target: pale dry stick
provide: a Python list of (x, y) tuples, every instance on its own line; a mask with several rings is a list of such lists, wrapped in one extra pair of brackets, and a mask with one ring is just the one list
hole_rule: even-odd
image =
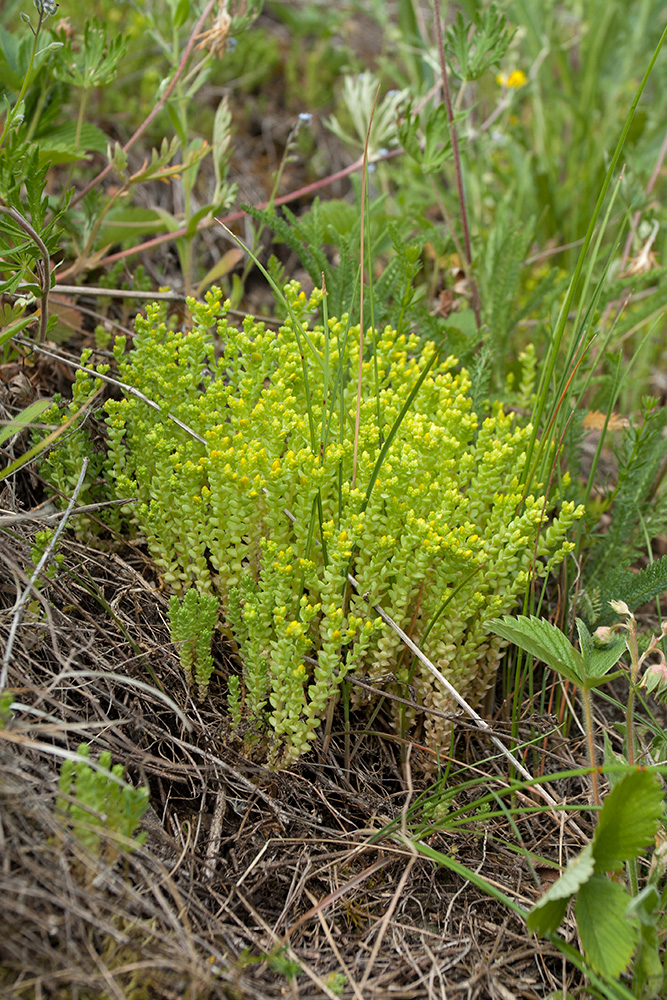
[[(29, 750), (65, 761), (71, 761), (75, 763), (81, 763), (82, 757), (78, 752), (70, 751), (50, 743), (25, 737), (20, 731), (5, 726), (0, 732), (0, 741), (6, 741), (24, 749)], [(127, 787), (127, 782), (123, 779), (118, 777), (106, 768), (102, 766), (92, 758), (86, 758), (85, 762), (91, 769), (100, 773), (116, 784), (122, 787)]]
[(85, 936), (85, 943), (87, 952), (98, 972), (98, 975), (106, 987), (105, 991), (109, 997), (113, 997), (117, 1000), (126, 1000), (127, 994), (118, 986), (116, 981), (110, 970), (93, 945), (89, 936)]
[(271, 840), (264, 841), (265, 842), (248, 867), (236, 882), (236, 888), (239, 888), (259, 863), (271, 844)]
[(37, 579), (43, 568), (49, 561), (54, 551), (60, 536), (66, 525), (69, 517), (76, 504), (77, 498), (83, 485), (89, 462), (88, 458), (84, 458), (79, 476), (67, 508), (63, 517), (48, 544), (26, 586), (22, 594), (18, 595), (13, 611), (13, 617), (3, 658), (2, 667), (0, 674), (0, 691), (3, 691), (7, 683), (8, 669), (17, 633), (23, 617), (24, 610)]
[(584, 241), (583, 237), (572, 242), (543, 250), (527, 258), (522, 262), (522, 266), (526, 267), (541, 260), (546, 259), (582, 245)]
[(226, 808), (226, 787), (221, 787), (217, 794), (210, 830), (206, 853), (206, 863), (204, 869), (204, 876), (210, 881), (214, 876), (219, 856), (220, 843), (222, 836), (222, 826)]
[(21, 337), (15, 337), (15, 341), (28, 346), (46, 356), (67, 364), (93, 377), (116, 387), (142, 401), (158, 412), (165, 415), (192, 437), (204, 445), (208, 444), (205, 438), (200, 435), (169, 412), (164, 410), (156, 403), (144, 394), (135, 388), (109, 376), (98, 372), (71, 359), (44, 348), (35, 346), (32, 342)]
[[(129, 299), (140, 301), (169, 301), (181, 303), (192, 297), (185, 294), (185, 292), (169, 291), (164, 292), (158, 291), (146, 291), (122, 289), (109, 289), (86, 285), (69, 285), (57, 283), (51, 290), (51, 294), (70, 294)], [(226, 314), (243, 318), (248, 317), (248, 313), (242, 310), (229, 308)], [(283, 321), (270, 317), (261, 316), (261, 321), (266, 324), (272, 324), (281, 325)], [(21, 285), (16, 291), (21, 292)]]
[[(487, 733), (494, 744), (526, 780), (532, 781), (533, 777), (495, 735), (491, 727), (469, 704), (395, 621), (378, 605), (371, 605), (372, 610), (395, 632), (407, 647), (420, 661), (479, 728)], [(358, 593), (362, 593), (361, 584), (349, 573), (347, 578)], [(363, 594), (364, 599), (370, 604), (369, 595)], [(548, 797), (551, 805), (557, 805), (556, 801)]]
[(52, 684), (56, 684), (65, 679), (76, 679), (80, 678), (91, 679), (113, 679), (114, 683), (124, 684), (131, 688), (135, 688), (142, 692), (153, 696), (167, 706), (177, 717), (187, 732), (191, 732), (194, 727), (187, 717), (174, 701), (163, 692), (149, 684), (136, 678), (114, 672), (87, 670), (86, 669), (61, 672), (53, 678)]
[[(165, 292), (155, 291), (142, 291), (122, 289), (108, 289), (94, 286), (82, 285), (71, 285), (57, 283), (51, 289), (51, 294), (70, 295), (131, 299), (137, 301), (162, 301), (183, 303), (189, 298), (184, 292), (169, 291)], [(243, 319), (250, 315), (242, 310), (229, 308), (226, 314)], [(282, 326), (283, 321), (270, 317), (262, 317), (261, 321), (266, 325)], [(13, 294), (18, 297), (22, 294), (31, 295), (25, 287), (20, 285)], [(135, 337), (135, 331), (126, 329), (114, 322), (115, 326), (128, 336)], [(83, 312), (87, 312), (78, 302), (74, 308)], [(99, 318), (100, 314), (90, 311), (89, 314)]]
[[(37, 508), (32, 511), (19, 514), (7, 514), (0, 515), (0, 527), (28, 521), (45, 522), (60, 520), (64, 517), (66, 512), (62, 511), (39, 512)], [(72, 512), (72, 516), (98, 510), (109, 507), (125, 505), (137, 501), (137, 496), (85, 505), (75, 508)]]
[[(534, 781), (533, 776), (504, 745), (500, 739), (495, 735), (491, 726), (477, 713), (412, 640), (388, 614), (378, 605), (371, 605), (372, 609), (399, 637), (408, 648), (412, 652), (473, 721), (477, 727), (489, 735), (490, 740), (512, 764), (523, 777), (530, 782)], [(553, 810), (559, 803), (540, 785), (534, 785), (536, 792), (542, 796)], [(359, 594), (363, 593), (359, 582), (349, 573), (347, 579)], [(581, 834), (576, 825), (572, 822), (572, 827)], [(368, 596), (364, 594), (364, 599), (370, 604)]]
[(362, 989), (366, 986), (376, 961), (391, 919), (415, 864), (419, 856), (417, 849), (411, 841), (406, 841), (413, 854), (408, 861), (387, 909), (382, 918), (374, 944), (360, 985)]
[[(326, 908), (332, 905), (371, 876), (386, 867), (394, 859), (391, 855), (382, 857), (367, 867), (361, 872), (349, 879), (341, 886), (329, 893), (313, 905), (310, 909), (300, 916), (296, 922), (286, 930), (285, 936), (288, 940), (297, 929)], [(376, 844), (362, 843), (348, 854), (348, 862), (369, 848), (379, 850)], [(392, 854), (404, 854), (394, 848)]]

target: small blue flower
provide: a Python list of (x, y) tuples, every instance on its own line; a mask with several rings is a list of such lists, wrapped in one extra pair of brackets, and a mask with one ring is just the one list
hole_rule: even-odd
[(308, 112), (301, 112), (298, 116), (299, 121), (304, 124), (309, 124), (312, 120), (312, 114)]

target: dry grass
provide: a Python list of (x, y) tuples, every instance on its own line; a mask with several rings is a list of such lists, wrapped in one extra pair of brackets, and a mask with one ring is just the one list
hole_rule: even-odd
[[(20, 627), (9, 667), (9, 684), (18, 707), (0, 735), (0, 899), (0, 995), (15, 998), (349, 997), (353, 998), (546, 997), (569, 977), (556, 951), (526, 935), (522, 920), (453, 873), (416, 854), (407, 834), (406, 810), (424, 788), (418, 745), (409, 750), (384, 729), (382, 712), (367, 732), (368, 714), (353, 717), (350, 744), (355, 751), (349, 771), (344, 769), (344, 738), (335, 730), (328, 748), (288, 772), (273, 773), (244, 756), (243, 744), (228, 734), (224, 700), (225, 648), (220, 644), (210, 699), (201, 707), (189, 698), (166, 625), (166, 600), (142, 551), (111, 542), (105, 552), (68, 539), (64, 545), (65, 567), (56, 580), (43, 585)], [(109, 869), (60, 827), (54, 808), (60, 755), (83, 741), (125, 763), (130, 780), (149, 783), (152, 807), (145, 822), (147, 843)], [(528, 865), (506, 845), (515, 839), (506, 823), (493, 820), (430, 835), (428, 844), (484, 875), (521, 904), (528, 907), (539, 894)], [(26, 586), (32, 523), (22, 520), (3, 534), (0, 634), (9, 634), (17, 590)], [(577, 846), (577, 834), (544, 811), (516, 821), (524, 846), (558, 862)], [(468, 732), (457, 743), (458, 764), (496, 784), (505, 779), (504, 761), (493, 760), (481, 735)], [(549, 770), (573, 765), (562, 746), (548, 764)], [(19, 509), (18, 499), (5, 493), (1, 507)]]

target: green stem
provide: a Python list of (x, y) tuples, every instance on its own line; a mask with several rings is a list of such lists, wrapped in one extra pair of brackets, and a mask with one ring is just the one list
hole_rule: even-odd
[(595, 751), (593, 739), (593, 726), (592, 707), (590, 694), (590, 690), (585, 687), (581, 687), (581, 692), (583, 704), (585, 725), (587, 741), (589, 762), (591, 769), (591, 779), (593, 795), (595, 805), (599, 807), (601, 803), (598, 781), (598, 777), (595, 756)]
[(43, 343), (46, 338), (49, 312), (49, 296), (51, 277), (50, 254), (41, 237), (27, 219), (12, 207), (7, 207), (0, 205), (0, 213), (10, 216), (14, 221), (33, 241), (37, 246), (41, 255), (41, 261), (37, 262), (36, 271), (41, 290), (41, 298), (39, 336), (39, 344)]
[(34, 32), (34, 39), (28, 67), (19, 94), (12, 110), (8, 112), (0, 139), (0, 149), (3, 144), (12, 119), (13, 113), (20, 105), (28, 88), (32, 74), (39, 36), (41, 31), (44, 16), (43, 12), (40, 12), (37, 28)]
[(636, 92), (610, 163), (593, 212), (567, 293), (559, 314), (551, 341), (548, 357), (543, 369), (535, 410), (532, 420), (533, 428), (531, 438), (527, 449), (524, 470), (524, 487), (527, 493), (537, 472), (537, 459), (533, 460), (534, 452), (541, 430), (542, 419), (549, 394), (548, 389), (552, 379), (558, 358), (561, 344), (567, 327), (570, 308), (582, 274), (583, 268), (612, 178), (615, 172), (640, 99), (661, 49), (667, 37), (667, 26), (663, 32)]
[(630, 685), (626, 717), (626, 732), (628, 763), (633, 766), (635, 762), (634, 708), (635, 698), (635, 690), (639, 669), (639, 655), (636, 634), (636, 623), (633, 617), (629, 623), (629, 630), (626, 640), (626, 645), (630, 654), (631, 660)]
[(477, 330), (481, 329), (482, 324), (479, 294), (473, 271), (473, 264), (471, 243), (461, 164), (461, 159), (453, 108), (451, 98), (442, 31), (440, 0), (434, 0), (436, 29), (444, 95), (450, 134), (463, 236), (466, 262), (468, 267), (468, 277), (470, 281), (472, 304)]

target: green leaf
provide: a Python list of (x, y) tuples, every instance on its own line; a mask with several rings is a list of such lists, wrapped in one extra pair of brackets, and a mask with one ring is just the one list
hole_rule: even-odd
[(617, 870), (625, 861), (638, 857), (652, 842), (664, 818), (664, 795), (657, 775), (647, 771), (637, 770), (628, 774), (617, 784), (604, 801), (592, 843), (597, 873)]
[(659, 996), (665, 977), (662, 965), (658, 934), (658, 923), (660, 903), (659, 893), (654, 885), (647, 885), (630, 903), (628, 912), (636, 914), (640, 924), (638, 949), (633, 965), (633, 978), (635, 987), (640, 987), (636, 992), (636, 996)]
[(167, 110), (175, 133), (183, 147), (185, 147), (187, 143), (187, 134), (176, 108), (169, 101), (167, 104)]
[(13, 435), (19, 432), (27, 425), (32, 422), (42, 413), (53, 405), (53, 402), (50, 398), (37, 400), (21, 412), (15, 415), (6, 427), (0, 427), (0, 445)]
[(423, 161), (423, 170), (428, 173), (439, 170), (447, 159), (451, 156), (451, 146), (446, 106), (441, 104), (429, 112), (425, 127), (425, 141)]
[(585, 673), (583, 657), (569, 642), (563, 633), (552, 624), (534, 616), (520, 616), (514, 617), (506, 615), (502, 618), (489, 620), (486, 624), (488, 628), (512, 642), (537, 659), (541, 660), (564, 677), (579, 686), (583, 686), (585, 679)]
[(201, 296), (202, 292), (211, 284), (227, 274), (242, 260), (243, 255), (239, 248), (233, 247), (223, 254), (213, 267), (206, 274), (197, 287), (197, 296)]
[(586, 675), (588, 679), (605, 677), (620, 658), (626, 648), (624, 635), (615, 635), (609, 642), (602, 645), (596, 645), (585, 624), (581, 619), (577, 618), (576, 622), (579, 635), (582, 656), (584, 660)]
[(601, 875), (593, 875), (579, 891), (575, 911), (580, 939), (586, 959), (597, 973), (610, 978), (617, 978), (628, 966), (638, 942), (638, 917), (629, 911), (630, 898), (623, 886)]
[(39, 153), (40, 165), (45, 164), (48, 160), (52, 163), (64, 163), (73, 162), (84, 157), (86, 153), (92, 151), (106, 154), (109, 139), (103, 131), (91, 123), (82, 123), (77, 146), (77, 124), (74, 120), (50, 129), (47, 135), (41, 137)]
[(532, 908), (527, 917), (527, 926), (529, 930), (540, 935), (552, 934), (556, 931), (564, 916), (570, 899), (594, 875), (594, 860), (590, 843), (569, 863), (561, 876)]
[(189, 0), (179, 0), (173, 15), (173, 28), (178, 29), (185, 24), (190, 14), (190, 4)]
[(135, 207), (123, 207), (110, 211), (106, 217), (101, 228), (103, 243), (121, 243), (129, 239), (137, 241), (145, 234), (164, 231), (164, 224), (163, 217), (155, 210), (137, 206)]

